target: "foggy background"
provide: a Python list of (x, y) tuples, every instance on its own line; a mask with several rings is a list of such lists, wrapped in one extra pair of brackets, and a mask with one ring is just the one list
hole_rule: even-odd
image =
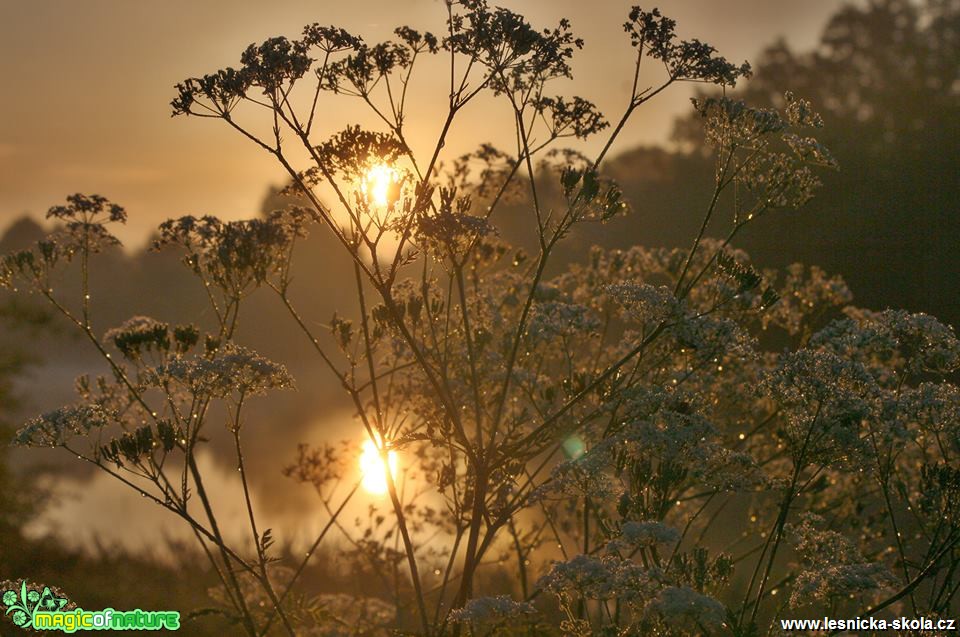
[[(246, 219), (283, 203), (270, 194), (284, 179), (270, 159), (227, 127), (197, 118), (170, 118), (174, 83), (234, 63), (247, 45), (275, 35), (297, 36), (306, 23), (336, 24), (375, 43), (401, 24), (441, 33), (445, 14), (442, 1), (422, 0), (351, 2), (230, 2), (67, 0), (4, 0), (0, 6), (0, 71), (5, 91), (0, 104), (0, 254), (26, 246), (48, 230), (42, 214), (72, 192), (99, 193), (126, 207), (131, 219), (121, 236), (127, 247), (100, 257), (92, 273), (95, 320), (100, 334), (135, 314), (208, 326), (212, 320), (201, 288), (173, 254), (144, 252), (154, 227), (166, 218), (190, 214)], [(820, 139), (837, 154), (842, 171), (825, 176), (825, 189), (802, 211), (772, 215), (747, 229), (738, 242), (761, 267), (781, 267), (800, 260), (846, 277), (860, 306), (927, 311), (954, 325), (960, 323), (957, 295), (960, 177), (956, 148), (960, 133), (960, 5), (957, 1), (844, 3), (833, 0), (798, 2), (676, 0), (659, 3), (663, 13), (677, 20), (680, 37), (703, 38), (732, 61), (750, 60), (758, 75), (736, 91), (758, 105), (772, 104), (785, 89), (812, 100), (827, 122)], [(289, 531), (288, 542), (307, 537), (325, 518), (311, 491), (281, 476), (280, 469), (294, 459), (297, 443), (361, 436), (336, 386), (307, 349), (275, 297), (255, 294), (241, 318), (239, 341), (290, 367), (299, 389), (252, 404), (246, 432), (258, 503), (269, 525)], [(634, 209), (629, 217), (572, 236), (564, 258), (581, 259), (590, 245), (688, 245), (712, 188), (712, 163), (704, 151), (688, 103), (697, 86), (681, 84), (644, 106), (622, 135), (605, 170), (619, 181)], [(95, 477), (63, 454), (17, 449), (8, 455), (18, 485), (39, 478), (51, 497), (26, 530), (31, 538), (53, 533), (70, 547), (117, 546), (164, 555), (166, 538), (186, 538), (184, 526), (104, 476)], [(618, 117), (629, 94), (633, 54), (621, 27), (631, 3), (530, 0), (498, 3), (522, 13), (536, 26), (553, 26), (564, 16), (587, 44), (574, 60), (574, 81), (554, 90), (592, 98), (610, 120)], [(4, 322), (0, 352), (26, 361), (9, 392), (18, 401), (0, 404), (0, 420), (16, 425), (29, 416), (73, 401), (74, 376), (101, 369), (87, 346), (56, 321), (47, 324), (27, 306), (9, 311), (10, 296), (0, 295), (6, 315), (26, 312), (29, 319)], [(330, 240), (319, 229), (297, 249), (294, 297), (311, 324), (323, 325), (337, 309), (351, 308), (351, 292), (335, 285), (352, 271)], [(414, 73), (411, 137), (414, 146), (431, 146), (445, 110), (444, 79), (424, 66)], [(491, 103), (478, 103), (464, 111), (443, 154), (449, 160), (488, 140), (510, 151), (509, 128), (499, 139), (489, 125)], [(241, 514), (234, 469), (218, 459), (216, 440), (207, 456), (215, 501), (237, 503), (236, 512), (224, 503), (223, 520)], [(331, 134), (349, 123), (369, 121), (356, 100), (335, 97), (323, 113), (323, 125)], [(503, 214), (503, 234), (523, 243), (519, 205)]]

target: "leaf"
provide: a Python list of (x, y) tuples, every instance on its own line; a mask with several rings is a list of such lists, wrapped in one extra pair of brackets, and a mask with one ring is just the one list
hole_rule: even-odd
[(67, 605), (68, 601), (66, 598), (57, 598), (48, 587), (45, 587), (40, 597), (38, 604), (38, 608), (42, 608), (45, 610), (61, 611)]

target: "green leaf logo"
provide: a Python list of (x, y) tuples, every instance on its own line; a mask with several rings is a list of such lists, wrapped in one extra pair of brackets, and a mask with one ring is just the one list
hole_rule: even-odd
[(10, 589), (4, 590), (0, 599), (6, 608), (5, 615), (9, 616), (14, 625), (23, 628), (28, 628), (32, 626), (35, 613), (39, 611), (52, 612), (62, 611), (68, 605), (68, 599), (56, 596), (49, 587), (44, 586), (42, 590), (28, 588), (26, 580), (20, 583), (19, 591)]

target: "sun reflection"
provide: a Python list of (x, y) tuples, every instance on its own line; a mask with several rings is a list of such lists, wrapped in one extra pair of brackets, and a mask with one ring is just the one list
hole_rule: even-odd
[[(384, 495), (388, 490), (386, 467), (373, 440), (367, 439), (363, 443), (359, 460), (359, 466), (362, 478), (361, 485), (367, 492), (373, 495)], [(397, 456), (395, 451), (389, 451), (387, 455), (387, 462), (391, 476), (395, 477), (397, 472)]]
[(399, 198), (400, 182), (399, 172), (394, 168), (385, 164), (378, 164), (371, 167), (363, 178), (361, 186), (365, 197), (375, 206), (384, 207), (391, 205)]

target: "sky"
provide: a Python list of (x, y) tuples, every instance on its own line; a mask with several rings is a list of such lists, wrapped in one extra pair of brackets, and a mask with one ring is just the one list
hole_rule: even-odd
[[(233, 219), (255, 215), (269, 185), (283, 183), (283, 175), (267, 156), (218, 121), (171, 116), (169, 104), (177, 81), (238, 63), (240, 52), (249, 44), (276, 35), (297, 36), (303, 25), (313, 22), (341, 26), (371, 42), (385, 39), (398, 24), (441, 33), (446, 12), (442, 0), (356, 0), (349, 2), (321, 0), (247, 0), (198, 2), (193, 0), (0, 0), (0, 72), (4, 86), (0, 107), (0, 231), (26, 212), (39, 217), (71, 192), (100, 193), (127, 207), (131, 220), (120, 236), (130, 246), (140, 246), (154, 227), (166, 218), (188, 214), (210, 214)], [(781, 35), (798, 50), (812, 47), (828, 17), (843, 3), (839, 0), (776, 1), (766, 0), (664, 0), (659, 5), (664, 14), (677, 20), (681, 37), (697, 37), (716, 46), (721, 54), (736, 62), (754, 58), (761, 48)], [(575, 82), (555, 85), (557, 93), (589, 97), (612, 119), (628, 98), (632, 53), (621, 27), (632, 2), (615, 0), (493, 0), (525, 15), (537, 27), (553, 26), (566, 16), (587, 44), (574, 63)], [(673, 117), (687, 107), (692, 87), (682, 86), (648, 104), (625, 130), (618, 149), (668, 141)], [(443, 75), (427, 67), (414, 79), (415, 111), (408, 122), (414, 146), (425, 147), (437, 133), (445, 111)], [(445, 152), (451, 158), (485, 141), (510, 142), (493, 122), (508, 113), (498, 104), (482, 102), (465, 111)], [(347, 124), (367, 122), (356, 100), (334, 99), (322, 105), (325, 126), (331, 134)]]

